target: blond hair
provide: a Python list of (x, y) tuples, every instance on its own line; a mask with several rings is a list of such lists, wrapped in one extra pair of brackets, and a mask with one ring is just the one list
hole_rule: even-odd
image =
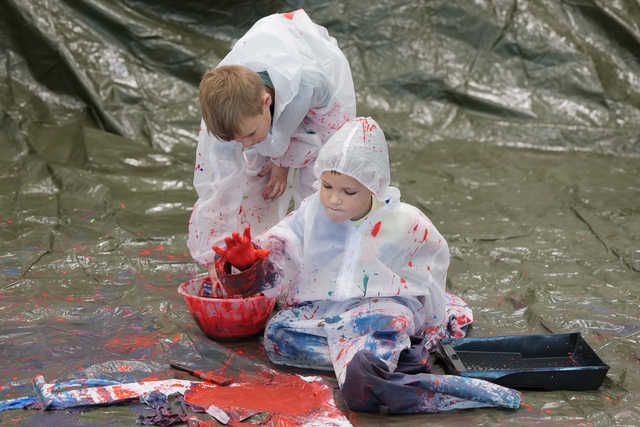
[(200, 83), (199, 90), (199, 96), (202, 115), (208, 131), (217, 137), (225, 141), (232, 141), (240, 131), (241, 122), (244, 118), (257, 116), (262, 113), (262, 105), (261, 98), (266, 86), (258, 74), (246, 67), (237, 65), (229, 65), (215, 68), (206, 72)]

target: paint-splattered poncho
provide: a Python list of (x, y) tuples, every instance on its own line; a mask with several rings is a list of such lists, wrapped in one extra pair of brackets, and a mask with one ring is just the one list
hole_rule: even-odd
[(390, 174), (387, 146), (384, 134), (372, 118), (360, 118), (349, 122), (333, 135), (320, 151), (314, 170), (317, 178), (325, 171), (335, 171), (353, 177), (369, 189), (383, 205), (369, 213), (359, 225), (352, 221), (334, 222), (327, 216), (317, 193), (306, 199), (299, 208), (258, 239), (259, 245), (271, 249), (270, 260), (282, 269), (283, 285), (289, 304), (318, 300), (345, 300), (356, 297), (407, 296), (422, 297), (427, 325), (439, 325), (443, 321), (445, 301), (445, 281), (450, 258), (447, 243), (430, 220), (417, 208), (400, 201), (400, 190), (389, 186)]
[(429, 219), (418, 209), (408, 204), (400, 202), (398, 197), (390, 198), (385, 205), (373, 211), (357, 226), (351, 221), (336, 223), (328, 219), (317, 193), (305, 200), (300, 208), (259, 238), (260, 245), (272, 249), (270, 259), (282, 268), (287, 304), (295, 304), (303, 301), (324, 300), (344, 300), (355, 297), (404, 296), (415, 296), (422, 297), (427, 325), (442, 324), (444, 313), (446, 275), (449, 263), (449, 253), (447, 243)]
[[(354, 118), (356, 101), (349, 63), (334, 39), (325, 28), (314, 23), (302, 9), (284, 14), (274, 14), (261, 19), (237, 42), (229, 53), (218, 65), (243, 65), (257, 72), (266, 71), (274, 87), (275, 95), (272, 126), (265, 140), (243, 152), (239, 143), (221, 141), (210, 134), (202, 122), (195, 161), (194, 184), (198, 197), (190, 219), (188, 245), (192, 257), (202, 265), (213, 263), (215, 256), (212, 245), (223, 245), (223, 239), (233, 232), (241, 232), (248, 223), (255, 236), (275, 224), (286, 214), (291, 196), (298, 203), (313, 192), (313, 166), (318, 152), (324, 143), (346, 120)], [(268, 160), (280, 166), (300, 170), (290, 178), (291, 189), (276, 201), (264, 200), (262, 194), (269, 178), (256, 176)]]

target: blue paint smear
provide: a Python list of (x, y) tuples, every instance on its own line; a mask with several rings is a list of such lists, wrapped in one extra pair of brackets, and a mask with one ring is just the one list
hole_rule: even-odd
[(20, 269), (16, 268), (9, 268), (5, 270), (1, 273), (9, 276), (16, 276), (20, 275)]
[(365, 316), (359, 317), (355, 319), (355, 330), (359, 333), (370, 333), (374, 331), (389, 331), (396, 332), (396, 327), (392, 325), (393, 317), (388, 315), (377, 313), (379, 314), (370, 314)]
[(300, 332), (290, 329), (285, 325), (274, 324), (269, 327), (268, 332), (268, 338), (277, 344), (277, 353), (292, 361), (307, 362), (327, 362), (324, 354), (314, 350), (317, 348), (326, 348), (328, 345), (326, 338), (315, 335)]
[(338, 315), (334, 315), (336, 316), (328, 317), (323, 319), (325, 323), (331, 324), (339, 322), (341, 319), (342, 318)]

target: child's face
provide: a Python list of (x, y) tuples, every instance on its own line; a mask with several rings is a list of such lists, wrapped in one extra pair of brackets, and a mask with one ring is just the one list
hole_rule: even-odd
[(320, 200), (329, 218), (335, 222), (343, 222), (351, 219), (356, 220), (361, 218), (367, 214), (371, 208), (372, 198), (372, 192), (368, 189), (357, 180), (349, 176), (329, 171), (324, 171), (321, 176)]
[(271, 116), (270, 107), (272, 100), (270, 93), (264, 92), (262, 99), (262, 113), (255, 116), (246, 117), (241, 121), (240, 128), (235, 140), (242, 144), (243, 149), (246, 149), (263, 141), (267, 137), (271, 124)]

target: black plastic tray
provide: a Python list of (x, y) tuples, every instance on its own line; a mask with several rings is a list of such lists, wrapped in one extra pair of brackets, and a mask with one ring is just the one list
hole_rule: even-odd
[(467, 377), (483, 379), (505, 386), (518, 389), (571, 390), (593, 390), (600, 386), (609, 368), (597, 355), (579, 333), (553, 334), (514, 336), (480, 337), (451, 339), (440, 340), (436, 352), (444, 364), (445, 370), (449, 373)]

